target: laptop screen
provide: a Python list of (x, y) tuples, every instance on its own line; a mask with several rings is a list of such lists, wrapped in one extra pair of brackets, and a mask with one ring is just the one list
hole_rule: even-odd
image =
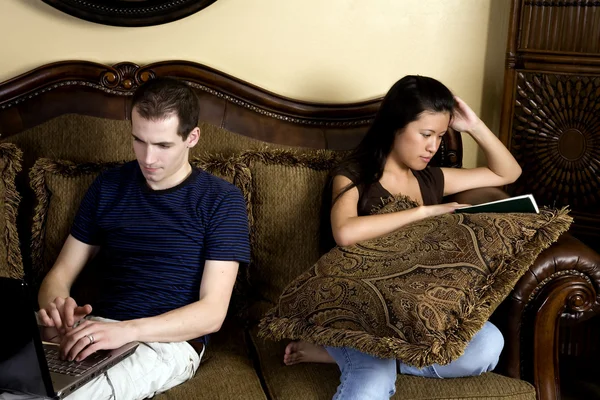
[(45, 362), (34, 313), (33, 300), (30, 296), (29, 291), (24, 282), (16, 279), (0, 278), (0, 306), (2, 310), (1, 314), (3, 319), (0, 331), (0, 393), (5, 390), (34, 394), (42, 396), (49, 396), (48, 390), (51, 386), (47, 370), (43, 372), (39, 362)]

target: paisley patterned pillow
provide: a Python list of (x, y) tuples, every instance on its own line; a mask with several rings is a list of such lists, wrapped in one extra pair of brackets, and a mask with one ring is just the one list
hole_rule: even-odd
[[(260, 335), (272, 339), (301, 339), (321, 345), (350, 347), (384, 358), (396, 358), (418, 367), (434, 364), (446, 364), (459, 357), (472, 337), (483, 325), (539, 254), (569, 228), (572, 221), (565, 210), (544, 210), (539, 214), (449, 214), (417, 221), (385, 236), (345, 247), (337, 247), (325, 255), (308, 271), (294, 280), (283, 292), (276, 307), (267, 314), (260, 324)], [(413, 206), (408, 199), (401, 197), (394, 199), (379, 211), (383, 213)]]

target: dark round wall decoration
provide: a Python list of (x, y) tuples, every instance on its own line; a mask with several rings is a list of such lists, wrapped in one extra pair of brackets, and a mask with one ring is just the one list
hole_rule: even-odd
[(156, 25), (171, 22), (186, 17), (207, 7), (217, 0), (42, 0), (47, 4), (70, 15), (93, 22), (107, 25), (133, 27)]

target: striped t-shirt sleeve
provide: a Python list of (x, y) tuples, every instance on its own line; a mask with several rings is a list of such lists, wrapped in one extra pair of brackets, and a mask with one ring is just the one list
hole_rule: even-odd
[(215, 206), (206, 231), (205, 242), (205, 259), (219, 261), (237, 261), (247, 265), (250, 261), (250, 252), (248, 220), (244, 198), (239, 190), (233, 190), (225, 193), (221, 200)]
[(71, 229), (71, 235), (76, 239), (84, 243), (91, 245), (97, 245), (101, 244), (101, 231), (97, 223), (96, 212), (98, 205), (102, 176), (98, 176), (87, 191), (80, 205)]

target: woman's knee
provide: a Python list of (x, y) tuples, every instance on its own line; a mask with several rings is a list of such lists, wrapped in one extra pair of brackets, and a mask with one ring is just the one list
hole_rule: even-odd
[(388, 399), (395, 393), (395, 384), (397, 373), (396, 364), (396, 360), (390, 359), (382, 359), (365, 354), (350, 348), (326, 348), (332, 357), (336, 360), (341, 372), (340, 384), (334, 399)]
[(481, 341), (481, 344), (478, 346), (481, 353), (481, 363), (488, 366), (488, 370), (483, 372), (488, 372), (494, 369), (497, 364), (502, 351), (504, 347), (504, 337), (498, 328), (488, 321), (481, 330), (482, 335), (476, 339)]
[(484, 326), (473, 338), (467, 347), (465, 353), (462, 357), (466, 368), (471, 370), (471, 375), (479, 375), (483, 373), (492, 371), (497, 365), (502, 350), (504, 346), (504, 339), (500, 330), (488, 321)]
[(437, 374), (443, 378), (450, 378), (470, 376), (475, 376), (483, 373), (492, 371), (497, 365), (500, 355), (504, 345), (504, 339), (500, 330), (488, 321), (481, 330), (475, 334), (473, 338), (466, 348), (463, 355), (449, 364), (444, 366), (435, 365), (434, 368)]

